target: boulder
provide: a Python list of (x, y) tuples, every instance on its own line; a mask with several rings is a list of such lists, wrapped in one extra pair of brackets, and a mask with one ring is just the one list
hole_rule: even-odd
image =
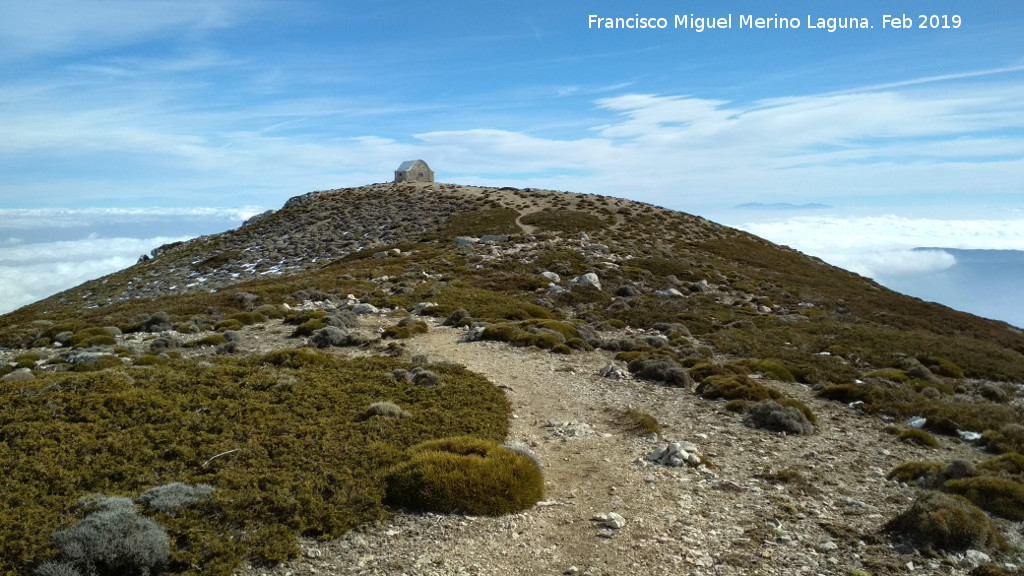
[(570, 281), (570, 285), (574, 287), (592, 287), (598, 290), (601, 290), (601, 283), (596, 273), (589, 272), (575, 278)]

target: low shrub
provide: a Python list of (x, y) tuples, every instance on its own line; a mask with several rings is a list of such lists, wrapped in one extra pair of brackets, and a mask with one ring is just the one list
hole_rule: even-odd
[(380, 417), (390, 419), (400, 419), (409, 418), (413, 415), (396, 404), (391, 402), (384, 401), (382, 402), (374, 402), (365, 410), (361, 416), (362, 420), (366, 420), (375, 417)]
[(1010, 397), (1006, 390), (996, 383), (987, 382), (978, 387), (978, 393), (984, 398), (990, 401), (1002, 404), (1008, 402)]
[(1012, 571), (998, 564), (984, 563), (975, 567), (967, 573), (967, 576), (1024, 576), (1024, 569), (1019, 569)]
[(809, 422), (815, 426), (818, 426), (818, 419), (811, 409), (802, 402), (793, 398), (783, 396), (782, 398), (775, 399), (776, 402), (785, 407), (791, 407), (800, 411)]
[(988, 552), (1007, 550), (1008, 544), (991, 519), (981, 510), (965, 498), (940, 492), (931, 491), (917, 498), (910, 508), (888, 522), (884, 527), (885, 531), (903, 536), (922, 549), (959, 552), (969, 548)]
[[(89, 511), (84, 518), (69, 528), (53, 533), (53, 541), (62, 554), (55, 564), (75, 569), (82, 574), (143, 574), (158, 573), (169, 563), (170, 543), (167, 532), (154, 520), (139, 515), (132, 499), (116, 497), (95, 496), (82, 501), (83, 507)], [(52, 563), (48, 569), (52, 575), (54, 567)]]
[(225, 335), (221, 334), (211, 334), (194, 341), (191, 345), (196, 346), (219, 346), (227, 343), (228, 341)]
[(261, 313), (254, 311), (251, 312), (243, 312), (232, 314), (226, 317), (224, 321), (237, 321), (244, 326), (247, 326), (265, 322), (269, 319)]
[(746, 400), (756, 402), (781, 399), (783, 394), (752, 379), (748, 376), (740, 374), (732, 374), (730, 375), (718, 375), (705, 378), (696, 389), (696, 393), (705, 399)]
[(800, 410), (792, 406), (784, 406), (773, 400), (766, 400), (754, 405), (750, 410), (746, 420), (755, 427), (790, 434), (813, 434), (815, 430), (814, 426)]
[(468, 325), (472, 321), (472, 317), (466, 309), (460, 308), (451, 313), (441, 324), (445, 326), (461, 326)]
[(902, 370), (891, 368), (876, 370), (865, 375), (865, 378), (877, 378), (894, 382), (901, 383), (908, 382), (910, 378), (907, 373)]
[(982, 472), (994, 475), (1000, 475), (1019, 476), (1024, 475), (1024, 456), (1017, 453), (1011, 453), (1009, 454), (1004, 454), (998, 457), (985, 460), (977, 465), (977, 469)]
[(640, 357), (628, 362), (627, 366), (630, 372), (639, 378), (664, 383), (668, 386), (686, 388), (692, 387), (693, 381), (688, 371), (679, 364), (673, 360), (662, 358)]
[(344, 329), (334, 326), (327, 326), (313, 332), (311, 339), (312, 343), (319, 348), (325, 348), (335, 346), (345, 346), (351, 343), (350, 334)]
[(386, 503), (411, 510), (493, 516), (507, 514), (527, 509), (544, 498), (544, 479), (541, 471), (529, 457), (516, 453), (493, 442), (470, 437), (456, 437), (424, 442), (409, 449), (407, 459), (389, 472), (386, 478)]
[(981, 442), (986, 448), (997, 453), (1013, 453), (1024, 454), (1024, 425), (1016, 423), (1008, 423), (996, 429), (986, 430), (983, 435)]
[(941, 447), (938, 441), (930, 434), (924, 430), (912, 428), (907, 428), (899, 433), (897, 437), (900, 441), (911, 444), (932, 449), (937, 449)]
[(819, 392), (819, 395), (824, 398), (841, 402), (847, 404), (855, 402), (865, 402), (869, 397), (869, 388), (855, 384), (840, 384), (836, 385), (827, 386)]
[(187, 484), (180, 482), (174, 482), (152, 488), (143, 493), (136, 499), (149, 510), (166, 514), (173, 514), (182, 509), (193, 507), (201, 502), (207, 501), (212, 498), (214, 490), (213, 486), (201, 483), (197, 484)]
[(413, 317), (405, 317), (397, 325), (389, 327), (384, 331), (382, 336), (385, 338), (402, 339), (407, 339), (419, 334), (424, 334), (428, 332), (429, 328), (426, 322), (417, 319)]
[(887, 474), (889, 479), (909, 484), (915, 484), (923, 488), (938, 488), (946, 479), (944, 475), (946, 463), (935, 461), (911, 461), (898, 466)]
[(325, 324), (321, 318), (312, 318), (297, 326), (290, 336), (295, 338), (300, 337), (306, 337), (310, 336), (317, 331), (325, 328)]
[(1024, 484), (1008, 479), (989, 476), (978, 476), (974, 477), (948, 481), (941, 486), (943, 491), (963, 496), (979, 507), (997, 516), (1006, 518), (1012, 521), (1024, 521)]
[(619, 426), (627, 431), (643, 435), (660, 434), (662, 429), (658, 420), (650, 414), (644, 411), (632, 408), (616, 411), (615, 420)]
[(409, 374), (409, 377), (412, 382), (418, 386), (427, 387), (433, 387), (441, 384), (441, 379), (439, 375), (432, 371), (421, 367), (414, 367)]
[(240, 320), (234, 319), (227, 319), (216, 323), (213, 328), (219, 332), (232, 331), (241, 330), (245, 325)]
[(753, 371), (758, 372), (771, 379), (784, 382), (796, 382), (796, 379), (786, 364), (779, 360), (771, 359), (763, 360), (746, 360), (741, 363)]

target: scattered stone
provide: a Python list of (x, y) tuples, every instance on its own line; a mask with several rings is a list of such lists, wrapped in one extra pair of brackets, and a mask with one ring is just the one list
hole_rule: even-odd
[(615, 512), (609, 512), (596, 515), (591, 519), (595, 521), (605, 528), (613, 530), (618, 530), (626, 526), (626, 520), (621, 515)]
[(421, 302), (414, 306), (411, 312), (414, 314), (419, 315), (427, 308), (437, 306), (437, 303), (429, 302)]
[(655, 294), (660, 297), (665, 298), (681, 298), (685, 296), (679, 291), (675, 288), (670, 288), (666, 290), (656, 291)]
[(388, 258), (389, 254), (389, 253), (385, 251), (380, 251), (382, 252), (377, 252), (372, 254), (372, 258), (377, 259), (384, 259)]
[(35, 377), (30, 368), (21, 368), (15, 370), (12, 372), (3, 376), (0, 380), (5, 381), (22, 381), (33, 380)]
[(478, 243), (479, 239), (475, 238), (462, 236), (454, 238), (453, 242), (455, 246), (463, 247), (470, 246)]
[(547, 279), (552, 283), (557, 284), (561, 282), (561, 277), (557, 273), (549, 271), (544, 271), (539, 275)]
[(604, 378), (615, 380), (625, 380), (628, 376), (628, 371), (619, 365), (613, 364), (608, 364), (599, 371), (598, 375)]
[(509, 236), (505, 235), (482, 235), (479, 240), (480, 243), (488, 244), (503, 243), (509, 241)]
[(973, 568), (979, 565), (979, 564), (991, 562), (991, 557), (987, 554), (981, 551), (973, 549), (969, 549), (964, 552), (963, 557), (960, 562), (961, 566), (965, 568)]
[(549, 422), (545, 427), (550, 430), (552, 434), (565, 440), (585, 438), (599, 435), (590, 425), (579, 421), (571, 420), (573, 421), (553, 422)]
[(674, 442), (657, 446), (646, 458), (647, 461), (654, 462), (663, 465), (674, 467), (680, 467), (687, 465), (694, 467), (701, 465), (702, 461), (696, 446), (688, 442)]
[(572, 287), (591, 287), (601, 291), (601, 284), (597, 275), (591, 271), (578, 277), (574, 278), (569, 282)]
[(367, 314), (374, 314), (379, 313), (380, 310), (376, 307), (368, 303), (359, 303), (352, 308), (352, 312), (356, 314), (362, 315)]

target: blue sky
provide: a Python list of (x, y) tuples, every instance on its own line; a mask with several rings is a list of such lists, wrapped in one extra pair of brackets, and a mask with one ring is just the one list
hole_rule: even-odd
[[(40, 241), (25, 231), (31, 214), (59, 209), (93, 223), (106, 211), (170, 209), (182, 218), (195, 208), (222, 210), (210, 226), (236, 225), (242, 217), (309, 191), (385, 181), (403, 159), (426, 158), (441, 181), (488, 185), (531, 186), (627, 197), (706, 216), (835, 260), (833, 253), (858, 253), (857, 235), (830, 252), (821, 248), (834, 230), (859, 226), (874, 239), (891, 238), (880, 251), (901, 251), (908, 241), (887, 217), (910, 219), (913, 236), (929, 225), (930, 246), (1024, 248), (1024, 4), (1014, 1), (689, 1), (492, 2), (481, 0), (435, 3), (384, 1), (370, 3), (239, 0), (39, 0), (5, 5), (0, 23), (0, 189), (0, 243), (23, 248)], [(666, 17), (664, 30), (588, 30), (588, 16), (627, 17)], [(733, 29), (700, 32), (672, 27), (675, 15), (733, 18)], [(740, 30), (739, 16), (798, 18), (800, 29)], [(829, 31), (808, 28), (808, 17), (866, 18), (873, 28)], [(146, 241), (192, 235), (167, 221), (162, 229), (120, 235)], [(918, 29), (918, 14), (960, 16), (959, 28)], [(736, 210), (744, 203), (826, 204), (813, 210)], [(80, 240), (117, 236), (122, 227), (84, 226)], [(884, 14), (911, 17), (912, 29), (882, 28)]]

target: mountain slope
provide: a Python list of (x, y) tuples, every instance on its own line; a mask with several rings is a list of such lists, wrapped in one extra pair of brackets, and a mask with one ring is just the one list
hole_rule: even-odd
[[(567, 546), (562, 552), (540, 550), (542, 539), (517, 531), (533, 559), (490, 564), (459, 554), (459, 566), (445, 566), (420, 549), (421, 565), (366, 560), (336, 549), (323, 565), (342, 573), (507, 573), (563, 571), (592, 557), (591, 572), (667, 573), (685, 562), (695, 573), (790, 573), (795, 561), (824, 573), (842, 567), (893, 573), (925, 560), (880, 534), (881, 525), (909, 503), (919, 489), (886, 480), (892, 467), (908, 460), (969, 461), (968, 481), (992, 484), (986, 455), (959, 435), (982, 431), (987, 450), (1009, 454), (1023, 450), (1024, 334), (1012, 327), (894, 293), (872, 281), (748, 234), (689, 215), (622, 199), (537, 190), (492, 189), (440, 184), (381, 184), (303, 195), (235, 230), (162, 248), (132, 267), (0, 317), (0, 440), (0, 469), (20, 484), (0, 496), (4, 573), (16, 573), (57, 552), (45, 536), (76, 521), (76, 497), (93, 492), (134, 495), (170, 481), (210, 483), (219, 495), (207, 512), (160, 519), (174, 535), (172, 572), (232, 573), (243, 560), (274, 562), (297, 555), (296, 536), (338, 537), (357, 524), (390, 517), (385, 487), (390, 469), (417, 454), (405, 450), (419, 441), (468, 435), (492, 442), (508, 435), (539, 457), (555, 506), (483, 523), (485, 551), (518, 521)], [(697, 444), (689, 467), (636, 462), (667, 439)], [(616, 532), (590, 516), (617, 510), (641, 525)], [(638, 484), (688, 504), (667, 516)], [(445, 519), (453, 550), (472, 545), (454, 519)], [(963, 573), (955, 545), (932, 569)], [(915, 416), (940, 439), (896, 423)], [(432, 519), (396, 521), (414, 536)], [(1015, 486), (1022, 471), (988, 463)], [(720, 541), (699, 545), (691, 530), (712, 531)], [(358, 476), (320, 469), (327, 462), (363, 471)], [(23, 523), (27, 501), (44, 529)], [(121, 464), (87, 455), (94, 451), (121, 455)], [(177, 442), (167, 435), (168, 426), (189, 429)], [(427, 545), (413, 536), (394, 550)], [(384, 547), (379, 532), (359, 537)], [(737, 512), (715, 511), (725, 497)], [(1003, 533), (1015, 537), (1008, 520), (998, 520)], [(942, 476), (920, 484), (945, 486)], [(829, 564), (829, 549), (845, 554)]]

